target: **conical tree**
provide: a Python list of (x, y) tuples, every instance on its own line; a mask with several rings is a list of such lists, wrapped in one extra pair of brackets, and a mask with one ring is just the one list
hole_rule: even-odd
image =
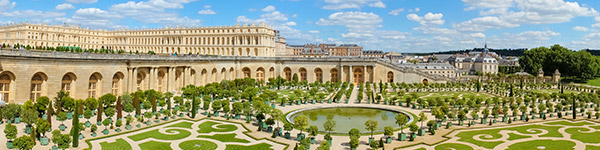
[[(76, 107), (75, 114), (76, 117), (72, 117), (74, 118), (72, 122), (72, 133), (71, 133), (73, 138), (72, 145), (74, 147), (78, 147), (79, 143), (78, 140), (80, 132), (79, 125), (79, 113), (80, 107)], [(76, 101), (77, 105), (81, 105), (81, 100), (78, 100)]]

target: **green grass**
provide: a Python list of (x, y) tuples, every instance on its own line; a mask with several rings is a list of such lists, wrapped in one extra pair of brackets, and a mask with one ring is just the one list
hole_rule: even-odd
[(463, 144), (455, 143), (445, 143), (443, 144), (437, 145), (435, 148), (435, 150), (473, 150), (473, 148), (469, 146)]
[(414, 149), (417, 150), (428, 150), (425, 148), (417, 148), (419, 149)]
[[(238, 129), (235, 125), (227, 124), (218, 125), (218, 124), (222, 124), (220, 123), (209, 121), (205, 121), (207, 122), (204, 122), (198, 126), (201, 129), (197, 130), (198, 133), (202, 133), (219, 132), (227, 132), (234, 131)], [(211, 126), (216, 125), (217, 128), (214, 128)]]
[(190, 140), (183, 142), (178, 145), (182, 150), (214, 150), (218, 148), (218, 145), (214, 143), (208, 141), (200, 140)]
[(231, 142), (246, 143), (250, 143), (250, 142), (244, 139), (239, 139), (235, 137), (237, 135), (234, 133), (230, 133), (232, 134), (215, 134), (210, 136), (208, 135), (200, 135), (197, 137), (202, 138), (207, 138), (217, 140), (223, 142)]
[(508, 150), (522, 150), (539, 149), (536, 147), (540, 146), (544, 146), (546, 150), (565, 150), (574, 149), (575, 143), (570, 141), (560, 140), (532, 140), (534, 141), (529, 141), (521, 142), (513, 144), (508, 147)]
[(557, 122), (552, 122), (546, 123), (544, 124), (552, 125), (556, 125), (573, 126), (581, 126), (588, 125), (592, 125), (594, 124), (589, 122), (583, 121), (578, 122), (562, 121), (555, 121)]
[[(513, 130), (523, 134), (538, 134), (542, 131), (534, 130), (528, 133), (527, 129), (539, 129), (548, 130), (548, 134), (540, 135), (540, 137), (563, 137), (557, 130), (562, 127), (558, 126), (553, 126), (531, 125), (527, 125), (525, 126), (511, 127), (495, 129), (481, 130), (463, 131), (455, 136), (460, 137), (459, 141), (467, 142), (490, 149), (491, 149), (504, 142), (500, 141), (489, 142), (479, 141), (472, 138), (476, 135), (483, 134), (487, 134), (493, 136), (490, 138), (485, 138), (485, 136), (481, 136), (482, 139), (497, 139), (503, 137), (498, 133), (502, 130)], [(508, 137), (513, 139), (524, 138), (520, 136), (518, 137)]]
[(595, 78), (597, 79), (592, 79), (587, 81), (586, 84), (589, 85), (596, 86), (600, 86), (600, 78)]
[(235, 145), (229, 145), (231, 144), (226, 145), (226, 149), (229, 150), (266, 150), (271, 149), (272, 145), (264, 143), (258, 143), (260, 144), (249, 145), (251, 146)]
[(132, 150), (132, 148), (127, 141), (126, 141), (122, 139), (116, 139), (116, 142), (109, 143), (107, 142), (102, 142), (100, 143), (102, 150)]
[(569, 128), (564, 131), (570, 134), (572, 139), (575, 139), (585, 143), (600, 143), (600, 138), (598, 138), (598, 135), (600, 135), (600, 132), (583, 133), (583, 132), (588, 131), (590, 131), (590, 129), (586, 128)]
[(509, 140), (515, 140), (520, 139), (531, 138), (531, 136), (528, 136), (520, 135), (512, 133), (508, 133), (509, 137), (509, 138), (506, 139)]
[(586, 150), (600, 150), (600, 146), (598, 146), (586, 145)]
[(162, 142), (153, 141), (150, 141), (143, 143), (139, 145), (141, 150), (172, 150), (170, 143)]
[(588, 126), (591, 128), (596, 129), (600, 129), (600, 125), (596, 125), (598, 126)]
[(192, 134), (188, 131), (180, 129), (170, 129), (164, 130), (168, 133), (172, 133), (179, 132), (178, 134), (166, 134), (160, 133), (158, 129), (150, 131), (147, 132), (134, 135), (127, 137), (135, 141), (139, 141), (148, 138), (152, 138), (162, 140), (176, 140), (185, 138), (191, 135)]
[(166, 127), (178, 127), (183, 128), (192, 129), (192, 127), (193, 123), (185, 121), (183, 122), (182, 122), (168, 126)]

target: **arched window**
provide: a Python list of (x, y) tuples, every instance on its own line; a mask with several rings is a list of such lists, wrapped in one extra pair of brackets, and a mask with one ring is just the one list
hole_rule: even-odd
[(337, 69), (333, 68), (335, 69), (331, 69), (330, 72), (331, 76), (330, 74), (330, 81), (333, 82), (338, 82), (338, 79), (339, 75)]
[(137, 85), (137, 90), (143, 90), (144, 85), (143, 82), (145, 78), (145, 74), (141, 73), (140, 71), (137, 75), (136, 81)]
[(291, 77), (292, 77), (291, 73), (291, 69), (286, 67), (284, 70), (285, 79), (288, 81), (291, 81)]
[(88, 89), (88, 97), (95, 98), (96, 98), (97, 92), (98, 83), (99, 79), (97, 76), (98, 75), (92, 74), (94, 75), (90, 76), (89, 80)]
[(299, 73), (300, 71), (300, 81), (306, 81), (307, 79), (307, 72), (305, 68), (300, 68)]
[(323, 82), (322, 77), (322, 70), (320, 68), (316, 68), (315, 71), (315, 73), (316, 81), (321, 82)]
[(118, 73), (114, 75), (112, 81), (112, 90), (111, 90), (113, 95), (118, 95), (116, 96), (120, 95), (120, 82), (123, 77), (120, 73)]
[(71, 75), (67, 74), (68, 75), (63, 76), (61, 84), (61, 89), (62, 91), (71, 92), (71, 85), (73, 81), (73, 77), (72, 79)]
[(243, 68), (243, 71), (242, 69), (244, 76), (244, 78), (250, 78), (251, 77), (251, 73), (250, 69), (246, 67), (247, 68)]
[(264, 69), (262, 68), (258, 68), (260, 69), (257, 69), (256, 75), (256, 79), (259, 81), (265, 81), (265, 76)]
[(9, 98), (10, 88), (11, 79), (9, 75), (5, 74), (1, 74), (3, 75), (0, 75), (0, 92), (3, 102), (4, 100), (7, 104), (9, 102)]
[(390, 72), (387, 73), (387, 76), (388, 80), (387, 81), (391, 83), (394, 82), (394, 73), (390, 71)]
[(40, 96), (41, 98), (42, 88), (43, 80), (42, 76), (38, 73), (39, 74), (36, 74), (32, 77), (31, 84), (30, 99), (35, 102)]

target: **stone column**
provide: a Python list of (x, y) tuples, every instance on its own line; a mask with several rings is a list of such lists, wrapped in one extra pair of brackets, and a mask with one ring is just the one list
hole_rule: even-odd
[(131, 91), (133, 92), (138, 90), (137, 88), (138, 84), (137, 86), (137, 80), (138, 68), (132, 68), (133, 72), (132, 77), (132, 86), (131, 90), (132, 89)]
[(349, 81), (350, 83), (354, 83), (353, 80), (353, 70), (352, 65), (349, 65)]
[(338, 78), (339, 76), (338, 81), (342, 82), (346, 81), (344, 79), (344, 69), (343, 71), (344, 66), (340, 64), (340, 68), (338, 74)]
[(368, 69), (367, 65), (364, 65), (364, 73), (363, 78), (364, 78), (363, 82), (367, 82), (371, 80), (369, 80), (370, 78), (370, 77), (367, 70), (368, 70)]
[(172, 92), (176, 90), (175, 88), (176, 84), (174, 78), (175, 80), (176, 67), (172, 66), (168, 68), (167, 79), (167, 83), (164, 85), (167, 85), (167, 90), (170, 92)]
[(155, 80), (157, 75), (156, 74), (156, 68), (154, 67), (149, 67), (149, 72), (148, 85), (148, 89), (156, 89), (156, 80)]
[(129, 67), (127, 69), (127, 77), (125, 90), (128, 92), (132, 92), (133, 91), (132, 88), (132, 81), (134, 77), (132, 76), (133, 72), (132, 74), (132, 69), (133, 68)]
[(191, 78), (191, 68), (190, 66), (186, 66), (185, 68), (185, 72), (184, 72), (185, 74), (184, 83), (181, 85), (185, 87), (186, 86), (193, 83), (190, 82), (192, 81)]

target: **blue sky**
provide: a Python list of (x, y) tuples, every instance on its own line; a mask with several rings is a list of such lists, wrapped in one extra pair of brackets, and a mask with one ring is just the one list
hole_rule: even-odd
[(282, 35), (287, 38), (289, 44), (322, 43), (356, 43), (367, 49), (404, 52), (427, 52), (482, 47), (486, 41), (491, 48), (529, 48), (559, 44), (575, 50), (587, 48), (600, 49), (600, 2), (596, 0), (413, 0), (139, 0), (133, 1), (99, 0), (0, 0), (0, 24), (6, 24), (22, 22), (42, 22), (50, 24), (70, 24), (97, 29), (144, 28), (162, 28), (173, 25), (198, 26), (214, 26), (264, 22), (281, 31)]

